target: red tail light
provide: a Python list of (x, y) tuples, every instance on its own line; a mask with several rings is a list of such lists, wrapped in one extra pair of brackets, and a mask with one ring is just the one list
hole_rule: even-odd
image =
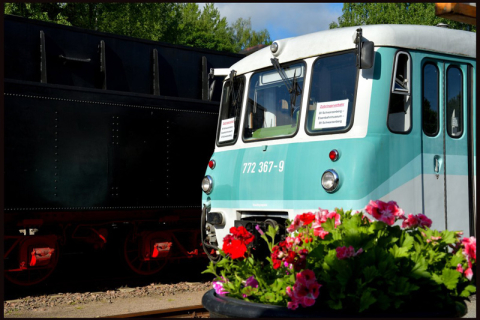
[(329, 157), (331, 161), (337, 161), (339, 157), (339, 154), (337, 150), (335, 149), (333, 149), (333, 150), (329, 152)]
[(216, 165), (215, 159), (214, 161), (213, 159), (209, 161), (208, 165), (210, 169), (214, 169)]

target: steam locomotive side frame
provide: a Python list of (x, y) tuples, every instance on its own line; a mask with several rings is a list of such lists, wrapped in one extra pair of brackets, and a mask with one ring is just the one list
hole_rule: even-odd
[(221, 88), (215, 88), (206, 70), (226, 67), (241, 59), (242, 55), (186, 47), (102, 33), (10, 16), (5, 16), (5, 88), (5, 203), (4, 214), (5, 246), (4, 261), (6, 278), (17, 285), (31, 285), (44, 281), (54, 270), (62, 250), (71, 246), (87, 243), (99, 250), (122, 236), (124, 256), (130, 268), (137, 273), (148, 275), (160, 271), (168, 260), (203, 256), (199, 231), (201, 209), (196, 200), (199, 191), (198, 182), (215, 146), (204, 143), (214, 139)]

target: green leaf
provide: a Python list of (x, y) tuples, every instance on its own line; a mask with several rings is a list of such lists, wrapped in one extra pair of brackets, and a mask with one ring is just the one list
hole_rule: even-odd
[(310, 252), (309, 252), (308, 256), (310, 259), (310, 257), (317, 261), (321, 260), (325, 255), (324, 247), (320, 245), (316, 247)]
[(217, 267), (224, 268), (232, 263), (231, 259), (228, 258), (224, 258), (222, 259), (218, 262), (216, 264)]
[(369, 308), (370, 306), (371, 305), (377, 301), (377, 300), (372, 294), (372, 293), (377, 290), (373, 288), (366, 288), (368, 289), (364, 290), (361, 296), (360, 301), (360, 307), (359, 312), (361, 312)]
[(365, 277), (365, 282), (367, 282), (367, 283), (373, 280), (379, 273), (376, 267), (374, 266), (368, 266), (363, 269), (363, 273)]
[(403, 235), (402, 239), (401, 246), (402, 247), (407, 249), (407, 251), (411, 249), (413, 246), (414, 242), (414, 238), (407, 233), (406, 232), (401, 235)]
[(390, 307), (392, 300), (385, 293), (381, 292), (378, 295), (377, 299), (378, 303), (377, 304), (381, 310), (386, 310)]
[(339, 310), (342, 309), (342, 304), (341, 300), (328, 300), (327, 302), (330, 308), (335, 310)]
[(469, 296), (476, 292), (476, 287), (473, 285), (468, 285), (468, 286), (464, 288), (465, 289), (461, 292), (460, 296), (466, 298), (471, 297)]
[(431, 279), (436, 283), (440, 285), (441, 284), (443, 284), (443, 280), (440, 276), (436, 274), (432, 274)]
[(420, 255), (416, 254), (415, 254), (412, 259), (415, 263), (415, 264), (411, 271), (411, 274), (413, 278), (418, 279), (422, 277), (425, 278), (430, 278), (431, 276), (430, 272), (428, 272), (428, 265), (424, 257)]
[(275, 294), (271, 292), (267, 292), (264, 296), (265, 300), (268, 301), (273, 302), (275, 299)]
[(442, 272), (442, 277), (441, 275), (444, 284), (448, 289), (453, 290), (457, 287), (458, 282), (461, 275), (458, 271), (450, 269), (444, 269)]
[(393, 246), (393, 247), (389, 249), (389, 251), (393, 256), (393, 257), (397, 259), (400, 258), (404, 257), (408, 257), (408, 249), (404, 247), (400, 247), (400, 248), (396, 245)]
[(399, 277), (395, 279), (395, 285), (393, 289), (388, 291), (397, 296), (405, 296), (409, 294), (413, 291), (419, 290), (419, 286), (418, 286), (414, 284), (410, 283), (409, 279), (405, 277)]

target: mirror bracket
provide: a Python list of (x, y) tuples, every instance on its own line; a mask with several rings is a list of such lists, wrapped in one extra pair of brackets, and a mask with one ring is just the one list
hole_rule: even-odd
[(359, 69), (369, 69), (373, 66), (374, 58), (374, 44), (372, 41), (362, 40), (362, 29), (358, 28), (354, 37), (354, 42), (356, 45), (356, 67)]

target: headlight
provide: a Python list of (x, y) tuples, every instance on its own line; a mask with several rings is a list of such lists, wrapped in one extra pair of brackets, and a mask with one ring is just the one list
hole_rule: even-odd
[(334, 192), (337, 188), (339, 184), (339, 178), (337, 173), (333, 169), (329, 169), (324, 172), (321, 179), (322, 186), (326, 191), (330, 193)]
[(213, 188), (213, 182), (212, 178), (208, 175), (204, 177), (202, 181), (202, 189), (206, 194), (210, 194)]

